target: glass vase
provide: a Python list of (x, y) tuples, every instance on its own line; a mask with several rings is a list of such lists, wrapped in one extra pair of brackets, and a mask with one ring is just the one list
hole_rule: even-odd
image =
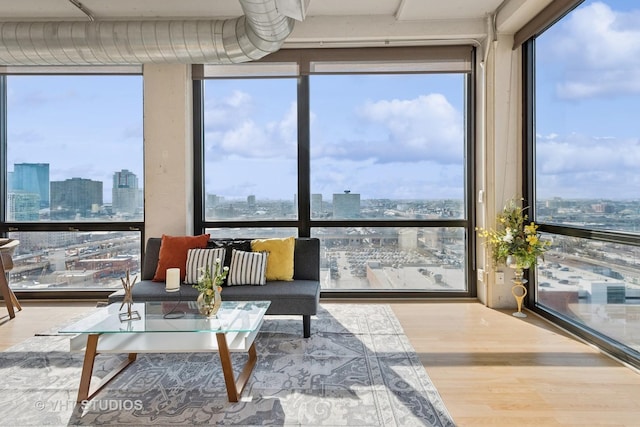
[(198, 296), (196, 303), (200, 314), (208, 318), (215, 318), (218, 311), (220, 307), (222, 302), (220, 293), (217, 288), (213, 288), (213, 293), (208, 294), (201, 292)]

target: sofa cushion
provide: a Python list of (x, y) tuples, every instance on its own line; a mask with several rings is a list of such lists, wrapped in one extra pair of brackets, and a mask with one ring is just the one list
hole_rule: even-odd
[(204, 269), (208, 269), (212, 277), (215, 273), (216, 267), (216, 261), (219, 260), (222, 268), (222, 264), (225, 257), (225, 248), (207, 249), (196, 248), (187, 250), (186, 273), (184, 283), (192, 285), (197, 283), (204, 272)]
[(237, 285), (266, 285), (266, 278), (265, 274), (269, 256), (268, 252), (250, 252), (240, 251), (233, 249), (232, 252), (231, 263), (227, 278), (229, 287)]
[(266, 272), (266, 281), (273, 281), (277, 280), (286, 281), (293, 281), (294, 271), (294, 261), (295, 237), (289, 237), (287, 238), (281, 238), (259, 239), (252, 240), (251, 245), (252, 251), (259, 252), (269, 252), (269, 257)]
[[(293, 282), (275, 281), (269, 282), (264, 286), (253, 286), (249, 285), (239, 286), (231, 286), (224, 289), (221, 294), (223, 301), (259, 301), (266, 300), (272, 302), (266, 314), (293, 315), (301, 315), (316, 314), (319, 298), (320, 287), (317, 281), (311, 280), (297, 280)], [(139, 303), (149, 301), (196, 301), (199, 292), (190, 285), (182, 284), (179, 292), (170, 293), (166, 292), (164, 287), (147, 279), (136, 283), (132, 290), (133, 303)], [(122, 302), (125, 293), (120, 289), (109, 296), (109, 303)]]
[(284, 314), (291, 315), (316, 314), (319, 300), (320, 287), (318, 281), (308, 280), (296, 280), (292, 282), (278, 281), (267, 282), (266, 286), (232, 286), (224, 289), (221, 294), (223, 301), (242, 301), (265, 300), (272, 301), (266, 314)]
[(163, 235), (160, 247), (158, 264), (152, 281), (166, 281), (166, 270), (169, 268), (180, 268), (180, 278), (181, 282), (185, 279), (186, 269), (187, 253), (188, 249), (197, 248), (206, 248), (210, 235), (204, 234), (197, 236), (175, 236)]

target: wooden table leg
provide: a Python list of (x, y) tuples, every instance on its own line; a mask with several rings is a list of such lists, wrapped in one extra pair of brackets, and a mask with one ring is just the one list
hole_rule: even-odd
[(94, 389), (90, 389), (93, 370), (94, 366), (95, 358), (99, 353), (97, 351), (97, 345), (100, 334), (89, 334), (87, 338), (87, 343), (77, 401), (78, 403), (83, 401), (92, 399), (98, 392), (137, 358), (137, 353), (129, 353), (128, 358), (119, 365), (100, 381)]
[(84, 359), (80, 383), (77, 400), (77, 403), (88, 399), (91, 380), (95, 358), (97, 354), (97, 346), (99, 335), (97, 334), (89, 334), (87, 338), (87, 342)]
[(239, 399), (257, 361), (257, 355), (254, 342), (250, 347), (248, 353), (248, 359), (236, 382), (234, 375), (231, 357), (224, 333), (218, 333), (216, 334), (218, 345), (218, 349), (227, 390), (228, 398), (230, 402), (238, 402)]

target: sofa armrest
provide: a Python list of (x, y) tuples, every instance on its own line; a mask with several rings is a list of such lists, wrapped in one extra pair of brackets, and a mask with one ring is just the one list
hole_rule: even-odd
[(141, 276), (141, 280), (152, 280), (155, 274), (159, 260), (159, 255), (162, 238), (149, 238), (146, 245), (145, 252), (143, 258), (143, 262)]
[(296, 241), (294, 253), (294, 279), (301, 280), (309, 280), (320, 281), (320, 244), (318, 238), (296, 238)]

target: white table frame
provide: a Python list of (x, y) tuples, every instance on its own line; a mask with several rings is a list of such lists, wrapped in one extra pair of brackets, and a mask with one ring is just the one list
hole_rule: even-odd
[[(84, 333), (71, 338), (71, 350), (85, 350), (85, 354), (77, 400), (79, 402), (90, 400), (105, 386), (132, 363), (136, 360), (138, 353), (173, 353), (218, 352), (220, 359), (226, 385), (229, 402), (238, 402), (257, 361), (257, 354), (254, 342), (264, 320), (263, 316), (254, 330), (249, 332), (164, 332), (100, 333)], [(91, 384), (96, 355), (107, 353), (128, 353), (128, 358), (113, 370), (92, 388)], [(248, 359), (237, 379), (235, 377), (231, 357), (231, 352), (242, 352), (248, 354)]]

